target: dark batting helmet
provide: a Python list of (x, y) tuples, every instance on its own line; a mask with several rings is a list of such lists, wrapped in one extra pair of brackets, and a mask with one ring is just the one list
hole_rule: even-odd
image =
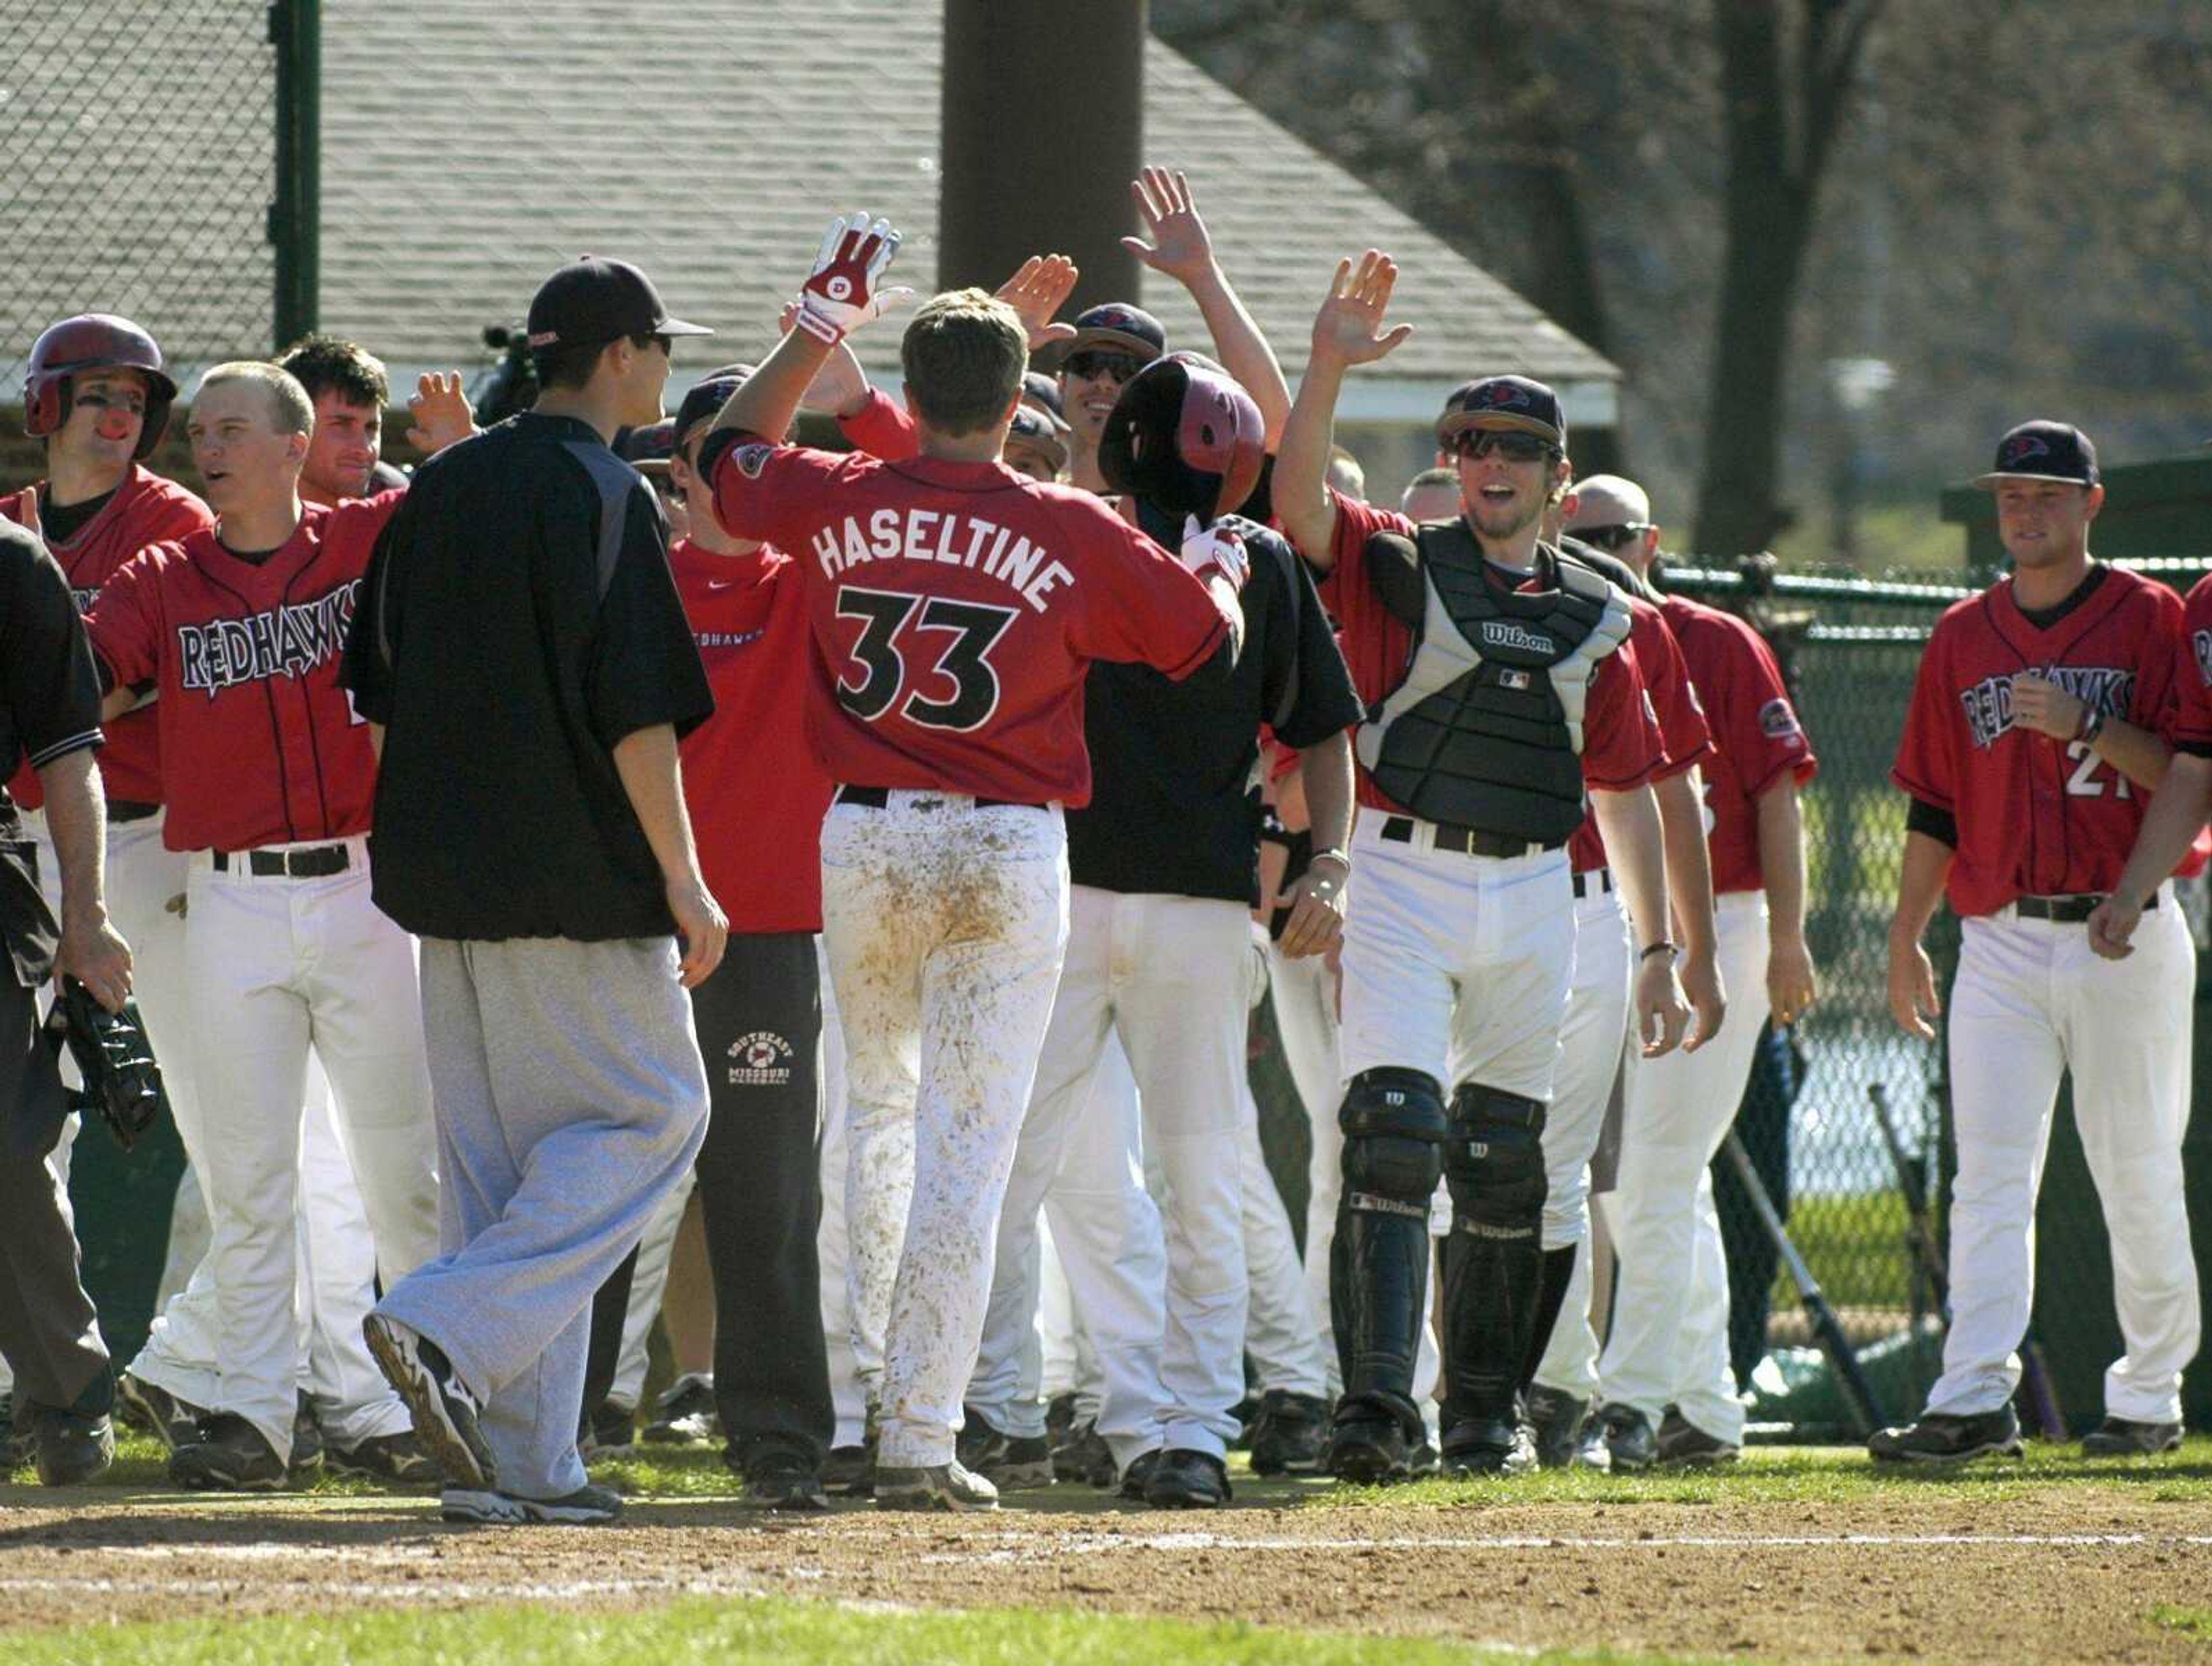
[(1174, 354), (1143, 367), (1124, 387), (1102, 433), (1097, 457), (1108, 486), (1178, 517), (1194, 516), (1206, 525), (1243, 506), (1258, 480), (1265, 453), (1264, 426), (1255, 402), (1222, 367), (1195, 354)]
[(131, 320), (118, 316), (93, 313), (76, 316), (52, 325), (37, 338), (30, 354), (25, 389), (26, 429), (33, 438), (46, 436), (61, 427), (70, 412), (72, 377), (85, 371), (108, 368), (134, 369), (145, 376), (148, 385), (145, 419), (134, 456), (143, 459), (160, 444), (178, 388), (164, 370), (161, 352), (151, 335)]

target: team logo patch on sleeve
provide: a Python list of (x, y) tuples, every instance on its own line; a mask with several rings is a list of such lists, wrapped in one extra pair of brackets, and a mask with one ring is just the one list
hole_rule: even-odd
[(1779, 741), (1796, 737), (1800, 732), (1800, 727), (1792, 708), (1786, 700), (1777, 698), (1764, 704), (1759, 712), (1758, 719), (1762, 733), (1770, 739)]
[(2212, 687), (2212, 630), (2200, 630), (2192, 633), (2191, 641), (2196, 663), (2202, 681), (2207, 687)]
[(774, 448), (761, 441), (741, 445), (733, 454), (733, 461), (738, 470), (749, 479), (758, 479)]

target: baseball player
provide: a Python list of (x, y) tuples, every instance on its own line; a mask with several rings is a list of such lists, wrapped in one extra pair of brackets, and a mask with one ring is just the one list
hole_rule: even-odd
[[(1614, 1467), (1634, 1469), (1652, 1462), (1717, 1463), (1736, 1456), (1744, 1421), (1728, 1356), (1729, 1285), (1709, 1166), (1741, 1104), (1759, 1033), (1770, 1010), (1779, 1023), (1792, 1023), (1808, 1009), (1817, 991), (1803, 932), (1804, 848), (1797, 794), (1818, 767), (1769, 649), (1741, 618), (1670, 596), (1661, 605), (1715, 742), (1702, 766), (1705, 833), (1693, 820), (1686, 833), (1709, 853), (1717, 977), (1729, 996), (1729, 1021), (1704, 1045), (1637, 1066), (1627, 1082), (1615, 1186), (1601, 1202), (1619, 1263), (1611, 1332), (1598, 1371), (1607, 1450)], [(1639, 580), (1647, 574), (1660, 540), (1644, 490), (1619, 476), (1600, 476), (1577, 484), (1566, 518), (1573, 535), (1626, 561)], [(1567, 1326), (1571, 1356), (1560, 1363), (1581, 1386), (1591, 1334), (1580, 1324)]]
[(1545, 1166), (1540, 1143), (1574, 958), (1568, 838), (1594, 807), (1639, 936), (1635, 1032), (1653, 1054), (1675, 1045), (1686, 1015), (1674, 973), (1656, 805), (1648, 783), (1661, 743), (1632, 646), (1626, 600), (1610, 583), (1540, 544), (1540, 513), (1566, 484), (1565, 422), (1551, 390), (1515, 376), (1476, 382), (1445, 424), (1461, 471), (1462, 518), (1425, 528), (1327, 491), (1323, 481), (1336, 398), (1347, 368), (1385, 356), (1410, 330), (1383, 326), (1396, 269), (1389, 257), (1373, 251), (1340, 264), (1315, 324), (1312, 354), (1277, 463), (1273, 505), (1293, 542), (1318, 570), (1369, 718), (1358, 733), (1363, 817), (1352, 856), (1358, 877), (1344, 948), (1344, 1190), (1332, 1271), (1344, 1383), (1328, 1460), (1338, 1476), (1366, 1481), (1401, 1477), (1423, 1422), (1411, 1394), (1415, 1336), (1425, 1302), (1428, 1203), (1440, 1177), (1449, 1182), (1455, 1221), (1444, 1251), (1445, 1465), (1462, 1473), (1508, 1468), (1522, 1449), (1515, 1408), (1540, 1296)]
[[(314, 419), (305, 390), (274, 365), (241, 362), (210, 370), (194, 398), (189, 433), (218, 518), (215, 527), (144, 551), (111, 578), (87, 621), (118, 713), (153, 689), (170, 795), (164, 843), (189, 857), (185, 960), (206, 1090), (183, 1133), (207, 1199), (213, 1233), (203, 1270), (212, 1302), (216, 1370), (196, 1438), (171, 1454), (170, 1476), (185, 1486), (262, 1490), (283, 1486), (292, 1445), (301, 1341), (295, 1321), (301, 1103), (310, 1046), (331, 1079), (385, 1279), (393, 1282), (435, 1251), (436, 1191), (413, 946), (370, 902), (365, 837), (375, 767), (365, 731), (336, 678), (344, 626), (372, 546), (399, 494), (326, 509), (302, 506), (295, 488)], [(163, 1367), (158, 1335), (137, 1374), (158, 1384)], [(387, 1396), (380, 1438), (404, 1431), (404, 1415)]]
[[(163, 437), (177, 391), (153, 337), (128, 318), (87, 313), (60, 321), (40, 334), (31, 349), (24, 392), (25, 430), (45, 445), (46, 477), (0, 500), (0, 516), (37, 531), (63, 570), (80, 610), (90, 607), (111, 572), (143, 545), (183, 536), (211, 524), (212, 515), (198, 496), (143, 466)], [(135, 712), (107, 725), (100, 772), (106, 795), (105, 892), (118, 931), (133, 947), (137, 1001), (173, 1105), (185, 1118), (191, 1114), (191, 1027), (185, 1018), (181, 916), (169, 906), (185, 888), (182, 859), (162, 848), (158, 750), (152, 713)], [(38, 775), (26, 764), (9, 784), (27, 833), (40, 846), (41, 875), (51, 882), (58, 872)], [(53, 1155), (57, 1172), (65, 1175), (70, 1134), (66, 1130)], [(8, 1385), (7, 1366), (0, 1360), (0, 1391)]]
[(1093, 657), (1137, 659), (1178, 677), (1232, 655), (1242, 550), (1200, 534), (1178, 563), (1084, 492), (1026, 481), (997, 460), (1021, 391), (1028, 336), (1013, 310), (976, 290), (941, 295), (918, 313), (902, 341), (907, 399), (921, 433), (921, 456), (899, 464), (776, 445), (824, 357), (845, 333), (879, 314), (896, 233), (860, 217), (834, 224), (802, 293), (799, 323), (735, 394), (701, 456), (726, 530), (794, 552), (817, 650), (806, 728), (817, 756), (842, 785), (823, 828), (823, 920), (848, 1048), (854, 1257), (901, 1245), (885, 1342), (876, 1498), (890, 1507), (995, 1508), (996, 1489), (954, 1460), (960, 1392), (974, 1359), (1000, 1202), (1067, 937), (1066, 843), (1060, 807), (1081, 805), (1090, 789), (1079, 716), (1082, 675)]
[[(1962, 921), (1962, 947), (1948, 1021), (1957, 1162), (1950, 1216), (1951, 1318), (1942, 1372), (1917, 1423), (1877, 1433), (1869, 1447), (1877, 1462), (1939, 1463), (2021, 1451), (2012, 1398), (2021, 1374), (2016, 1349), (2033, 1310), (2034, 1206), (2061, 1072), (2071, 1073), (2075, 1119), (2112, 1240), (2116, 1305), (2126, 1351), (2106, 1372), (2106, 1421), (2084, 1444), (2092, 1453), (2154, 1453), (2179, 1444), (2179, 1378), (2197, 1348), (2200, 1319), (2179, 1148), (2188, 1111), (2190, 1021), (2196, 950), (2153, 847), (2136, 848), (2148, 798), (2166, 779), (2171, 756), (2166, 739), (2184, 688), (2181, 600), (2160, 585), (2094, 560), (2088, 534), (2104, 499), (2094, 446), (2076, 427), (2041, 420), (2010, 430), (1978, 484), (1995, 492), (1998, 530), (2014, 571), (1942, 615), (1924, 651), (1893, 778), (1909, 797), (1906, 841), (1889, 948), (1889, 1004), (1898, 1024), (1924, 1040), (1942, 1009), (1920, 936), (1944, 896)], [(2097, 961), (2085, 922), (2124, 882), (2125, 896), (2100, 920), (2109, 946), (2124, 937), (2135, 952), (2115, 965)], [(2132, 933), (2118, 929), (2142, 906)]]

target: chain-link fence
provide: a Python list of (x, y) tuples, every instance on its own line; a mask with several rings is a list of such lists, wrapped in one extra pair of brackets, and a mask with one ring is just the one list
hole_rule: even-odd
[(8, 71), (0, 98), (0, 235), (8, 276), (0, 292), (0, 400), (14, 401), (31, 343), (47, 324), (81, 311), (118, 312), (150, 329), (173, 362), (188, 366), (270, 351), (276, 257), (269, 227), (276, 187), (276, 78), (271, 7), (235, 0), (0, 0)]

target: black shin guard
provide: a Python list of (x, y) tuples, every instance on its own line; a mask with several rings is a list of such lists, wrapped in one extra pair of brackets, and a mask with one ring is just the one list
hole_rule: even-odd
[(1346, 1138), (1343, 1158), (1344, 1185), (1331, 1257), (1332, 1306), (1345, 1393), (1338, 1412), (1340, 1421), (1383, 1416), (1396, 1419), (1411, 1440), (1419, 1439), (1422, 1421), (1412, 1397), (1413, 1371), (1426, 1298), (1428, 1201), (1441, 1174), (1445, 1115), (1440, 1089), (1432, 1077), (1407, 1069), (1385, 1068), (1363, 1072), (1350, 1082), (1339, 1117)]
[(1547, 1184), (1540, 1143), (1544, 1103), (1469, 1082), (1454, 1094), (1444, 1165), (1455, 1210), (1454, 1227), (1444, 1249), (1443, 1303), (1447, 1377), (1445, 1424), (1510, 1421), (1536, 1320), (1544, 1261), (1539, 1235)]
[(1534, 1324), (1521, 1371), (1520, 1387), (1524, 1394), (1533, 1382), (1557, 1327), (1572, 1278), (1579, 1245), (1571, 1245), (1559, 1249), (1543, 1251)]

